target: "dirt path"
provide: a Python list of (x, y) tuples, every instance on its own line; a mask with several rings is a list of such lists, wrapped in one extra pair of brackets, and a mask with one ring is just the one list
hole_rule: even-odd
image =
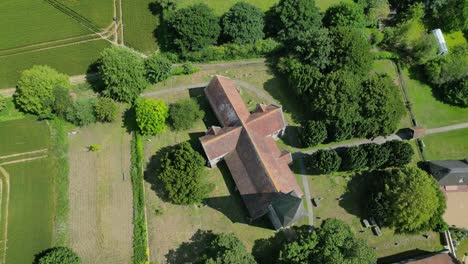
[(459, 123), (461, 124), (457, 124), (443, 127), (428, 129), (427, 129), (425, 133), (426, 135), (440, 133), (447, 132), (460, 129), (468, 128), (468, 123)]
[(44, 152), (45, 152), (49, 149), (42, 149), (38, 150), (32, 151), (27, 152), (17, 153), (1, 156), (0, 155), (0, 159), (4, 159), (20, 156), (26, 155), (39, 153)]
[(48, 155), (43, 155), (41, 156), (36, 157), (21, 159), (12, 161), (1, 163), (0, 162), (0, 166), (11, 164), (21, 163), (24, 162), (31, 161), (39, 159), (46, 158), (47, 156)]
[(38, 46), (42, 46), (48, 44), (56, 43), (57, 42), (61, 42), (74, 39), (81, 38), (94, 35), (96, 34), (85, 34), (87, 35), (82, 35), (71, 37), (50, 41), (39, 43), (32, 44), (30, 45), (14, 47), (14, 48), (0, 50), (0, 53), (19, 49), (34, 47)]
[(121, 45), (125, 45), (124, 42), (124, 28), (123, 17), (123, 13), (122, 0), (119, 0), (120, 14), (120, 24), (121, 28), (120, 30), (121, 34), (120, 39), (120, 43)]
[[(3, 237), (1, 242), (3, 243), (3, 256), (2, 258), (3, 262), (1, 263), (6, 263), (6, 254), (8, 235), (8, 214), (10, 190), (10, 185), (9, 181), (10, 177), (9, 173), (2, 167), (0, 165), (0, 175), (3, 175), (3, 177), (5, 184), (6, 198), (5, 205), (1, 204), (2, 205), (0, 208), (2, 211), (4, 210), (3, 216), (5, 220), (3, 223), (4, 223), (3, 228), (4, 232), (3, 233)], [(2, 185), (2, 192), (3, 192), (3, 183)], [(3, 196), (3, 193), (0, 194), (1, 195)]]
[[(97, 124), (81, 129), (77, 135), (70, 136), (70, 150), (69, 154), (70, 168), (70, 245), (82, 258), (83, 263), (131, 263), (133, 227), (132, 222), (132, 194), (131, 181), (129, 173), (130, 163), (130, 136), (120, 127), (120, 123), (112, 124)], [(99, 144), (103, 148), (98, 152), (89, 152), (86, 147), (92, 144)]]

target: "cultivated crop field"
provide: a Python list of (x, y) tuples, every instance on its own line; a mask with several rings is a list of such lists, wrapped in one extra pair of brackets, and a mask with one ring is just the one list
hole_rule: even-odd
[(28, 118), (0, 123), (0, 162), (1, 190), (0, 257), (0, 261), (8, 263), (32, 263), (34, 255), (51, 246), (53, 237), (54, 199), (54, 190), (53, 179), (55, 171), (53, 167), (53, 162), (49, 154), (48, 148), (50, 147), (49, 130), (46, 122), (39, 122)]

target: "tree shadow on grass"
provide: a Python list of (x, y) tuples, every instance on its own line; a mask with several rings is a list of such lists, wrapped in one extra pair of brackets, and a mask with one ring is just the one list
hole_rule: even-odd
[(300, 142), (299, 135), (300, 137), (300, 127), (298, 126), (294, 126), (288, 125), (287, 127), (286, 125), (285, 135), (280, 139), (287, 145), (296, 148), (301, 148), (302, 146)]
[(162, 182), (157, 178), (158, 173), (160, 169), (160, 163), (161, 159), (165, 156), (165, 154), (169, 152), (175, 148), (175, 146), (168, 146), (160, 149), (151, 157), (148, 163), (144, 172), (144, 178), (146, 182), (150, 183), (152, 189), (163, 202), (171, 202), (168, 198), (167, 193)]
[(365, 218), (369, 216), (366, 208), (368, 204), (370, 183), (372, 181), (372, 177), (377, 177), (369, 172), (362, 172), (355, 175), (348, 181), (346, 191), (339, 202), (339, 205), (343, 208), (349, 213), (356, 216), (361, 218)]
[(126, 132), (129, 133), (130, 133), (134, 132), (138, 130), (138, 127), (136, 121), (136, 115), (134, 107), (128, 107), (123, 114), (123, 123), (122, 127), (126, 128)]
[(189, 96), (199, 104), (201, 110), (203, 110), (205, 114), (204, 113), (203, 121), (205, 125), (207, 128), (213, 126), (220, 126), (216, 116), (210, 105), (208, 100), (205, 95), (204, 91), (205, 87), (201, 87), (199, 88), (195, 88), (189, 89)]
[(198, 229), (193, 235), (188, 242), (184, 242), (176, 249), (171, 249), (165, 256), (168, 263), (198, 263), (201, 261), (201, 257), (203, 256), (207, 249), (207, 247), (216, 236), (211, 231), (207, 231)]
[(91, 88), (97, 93), (102, 93), (105, 88), (105, 86), (104, 82), (100, 76), (99, 77), (98, 69), (100, 62), (99, 60), (96, 60), (88, 66), (85, 77), (86, 81), (90, 84)]
[(148, 5), (148, 9), (157, 19), (158, 23), (155, 23), (156, 27), (152, 33), (156, 43), (162, 51), (170, 51), (173, 47), (170, 42), (171, 38), (172, 40), (173, 33), (169, 31), (167, 22), (166, 22), (164, 13), (167, 12), (158, 2), (150, 2)]

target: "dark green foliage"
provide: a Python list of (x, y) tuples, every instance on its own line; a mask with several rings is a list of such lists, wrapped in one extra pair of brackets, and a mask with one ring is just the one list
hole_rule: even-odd
[(357, 1), (364, 9), (364, 11), (367, 17), (367, 21), (368, 25), (373, 26), (377, 26), (379, 21), (381, 21), (388, 17), (388, 16), (390, 12), (390, 8), (388, 0), (359, 0)]
[(423, 36), (414, 42), (413, 47), (411, 52), (412, 54), (411, 55), (416, 64), (420, 64), (421, 65), (437, 57), (438, 51), (438, 45), (439, 47), (437, 40), (434, 35), (430, 34), (424, 34)]
[(300, 264), (304, 263), (329, 264), (343, 263), (358, 264), (373, 264), (377, 262), (377, 258), (375, 252), (362, 240), (356, 238), (348, 224), (338, 219), (328, 219), (323, 222), (322, 226), (311, 231), (300, 234), (296, 240), (285, 244), (280, 252), (278, 263), (283, 264)]
[(37, 264), (77, 264), (81, 263), (81, 261), (77, 254), (71, 249), (66, 247), (56, 247), (47, 250), (40, 254), (41, 255), (39, 259), (37, 260)]
[(430, 83), (434, 85), (441, 85), (446, 83), (453, 82), (457, 81), (468, 75), (468, 45), (462, 45), (451, 48), (450, 52), (445, 56), (438, 57), (438, 58), (427, 63), (424, 68), (426, 76)]
[(370, 169), (374, 169), (379, 168), (384, 165), (387, 161), (389, 157), (390, 153), (389, 149), (381, 147), (380, 145), (372, 143), (368, 143), (370, 144), (366, 144), (362, 145), (367, 154), (367, 167)]
[(169, 112), (170, 123), (175, 130), (186, 130), (192, 128), (195, 122), (200, 119), (204, 116), (204, 112), (200, 108), (198, 104), (195, 100), (191, 99), (185, 99), (179, 101), (171, 106)]
[(161, 100), (153, 99), (149, 99), (139, 98), (136, 102), (135, 106), (136, 120), (139, 130), (143, 135), (155, 135), (165, 131), (166, 127), (166, 120), (168, 116), (168, 108), (166, 104)]
[(414, 154), (414, 150), (410, 144), (403, 141), (393, 140), (385, 143), (381, 146), (389, 150), (389, 157), (387, 161), (383, 167), (402, 167), (410, 163)]
[(355, 3), (342, 2), (336, 5), (329, 7), (326, 11), (323, 20), (324, 25), (328, 27), (347, 27), (364, 28), (366, 25), (366, 18), (364, 15), (364, 11), (362, 6)]
[(354, 146), (346, 148), (344, 150), (339, 153), (342, 160), (341, 165), (341, 170), (348, 171), (355, 171), (363, 169), (367, 166), (367, 153), (365, 149), (361, 146)]
[(360, 134), (367, 137), (375, 137), (379, 135), (388, 135), (393, 133), (399, 125), (400, 121), (404, 114), (404, 107), (399, 90), (390, 77), (386, 75), (375, 75), (363, 82), (363, 89), (360, 100), (360, 113), (363, 118), (359, 125)]
[(301, 142), (304, 147), (310, 147), (315, 146), (323, 142), (327, 137), (327, 133), (326, 126), (324, 122), (310, 120), (305, 122), (301, 125), (301, 131), (300, 138)]
[(17, 106), (25, 112), (30, 113), (44, 117), (50, 117), (54, 100), (54, 87), (61, 86), (66, 88), (70, 86), (68, 76), (60, 73), (48, 66), (34, 66), (31, 68), (23, 71), (17, 85), (17, 88), (14, 97)]
[(294, 53), (296, 53), (298, 58), (300, 58), (309, 65), (319, 68), (321, 70), (323, 70), (330, 66), (331, 61), (330, 57), (333, 51), (333, 47), (331, 38), (328, 29), (324, 28), (314, 30), (310, 30), (298, 36), (297, 40), (296, 45), (292, 48)]
[(440, 90), (443, 97), (443, 100), (450, 104), (462, 107), (468, 107), (468, 76), (467, 76), (462, 79), (458, 81), (451, 83), (447, 83), (442, 86)]
[(158, 179), (163, 183), (169, 199), (176, 204), (184, 204), (184, 205), (200, 203), (209, 193), (211, 189), (211, 186), (204, 182), (203, 173), (205, 160), (199, 153), (192, 149), (189, 143), (185, 142), (180, 144), (173, 149), (166, 153), (160, 161), (161, 167), (157, 175)]
[(146, 231), (145, 208), (143, 184), (143, 161), (144, 157), (142, 137), (138, 133), (134, 133), (131, 143), (131, 163), (130, 172), (132, 184), (133, 196), (133, 228), (134, 226), (133, 235), (133, 263), (138, 264), (145, 263), (148, 259), (146, 252), (148, 246), (147, 244)]
[(211, 8), (204, 4), (196, 4), (191, 6), (174, 11), (167, 20), (170, 32), (172, 33), (173, 43), (177, 50), (183, 53), (190, 51), (195, 51), (200, 50), (208, 46), (216, 43), (221, 30), (219, 23), (219, 19), (213, 12)]
[(141, 56), (127, 48), (115, 46), (105, 49), (101, 54), (101, 58), (99, 62), (99, 73), (105, 85), (104, 93), (116, 100), (126, 102), (133, 102), (138, 96), (147, 86), (148, 84), (145, 77), (145, 70), (143, 58)]
[(149, 82), (153, 84), (157, 83), (166, 79), (170, 76), (172, 67), (171, 61), (164, 56), (160, 54), (155, 53), (149, 57), (144, 60), (146, 77)]
[(444, 197), (435, 179), (420, 169), (413, 167), (406, 167), (401, 169), (375, 171), (372, 176), (371, 185), (369, 189), (370, 193), (369, 202), (369, 213), (381, 221), (386, 226), (394, 227), (397, 232), (410, 233), (425, 231), (437, 228), (443, 228), (443, 220), (441, 219), (446, 207)]
[(234, 234), (230, 233), (228, 234), (222, 233), (220, 234), (216, 234), (214, 239), (212, 240), (207, 249), (208, 253), (208, 256), (205, 256), (204, 263), (211, 264), (255, 264), (256, 262), (252, 255), (248, 252), (246, 248), (243, 244)]
[(0, 111), (2, 111), (6, 106), (6, 102), (7, 104), (6, 98), (2, 95), (0, 93)]
[(273, 18), (270, 22), (271, 24), (271, 31), (275, 32), (280, 40), (286, 45), (293, 45), (301, 35), (309, 30), (315, 30), (321, 28), (321, 16), (319, 10), (316, 6), (314, 0), (281, 0), (277, 5), (272, 8)]
[(430, 12), (432, 19), (437, 26), (448, 32), (468, 30), (468, 0), (435, 0), (433, 4), (432, 1), (426, 0), (426, 4), (432, 12)]
[(265, 35), (263, 31), (264, 27), (264, 13), (258, 8), (250, 4), (243, 2), (238, 2), (232, 6), (229, 10), (223, 17), (221, 21), (223, 39), (228, 42), (232, 42), (238, 44), (254, 43), (256, 40), (263, 39)]
[(59, 116), (65, 119), (68, 109), (73, 105), (73, 101), (71, 95), (70, 97), (69, 89), (61, 86), (56, 86), (54, 89), (54, 102), (52, 108), (54, 113)]
[(85, 126), (90, 124), (96, 122), (95, 109), (96, 102), (94, 98), (81, 98), (74, 102), (73, 106), (69, 108), (66, 114), (66, 120), (76, 125), (81, 126)]
[(309, 101), (311, 99), (311, 95), (315, 92), (315, 87), (317, 87), (322, 79), (323, 75), (316, 67), (303, 63), (298, 59), (294, 57), (282, 57), (277, 66), (278, 70), (286, 76), (290, 87), (293, 88), (293, 92), (305, 99), (305, 101)]
[(312, 170), (313, 173), (318, 174), (329, 174), (335, 172), (339, 169), (341, 163), (341, 159), (335, 150), (319, 150), (311, 154), (308, 160), (308, 164)]
[(119, 109), (117, 104), (110, 98), (104, 97), (99, 97), (97, 101), (95, 107), (95, 111), (96, 119), (101, 122), (114, 122), (117, 117)]

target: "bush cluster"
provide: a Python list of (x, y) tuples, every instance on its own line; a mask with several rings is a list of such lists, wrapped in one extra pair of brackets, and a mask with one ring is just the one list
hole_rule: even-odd
[(172, 127), (176, 130), (186, 130), (192, 128), (195, 122), (200, 119), (204, 116), (204, 112), (200, 108), (200, 107), (196, 101), (192, 99), (185, 99), (180, 101), (170, 106), (169, 115), (170, 122)]
[(60, 263), (74, 264), (78, 264), (82, 263), (78, 255), (71, 249), (67, 247), (54, 247), (56, 248), (51, 248), (44, 251), (38, 254), (38, 259), (36, 259), (35, 263), (40, 264), (53, 264)]
[(155, 135), (165, 131), (166, 127), (166, 120), (168, 116), (168, 108), (166, 104), (161, 100), (154, 99), (150, 99), (138, 98), (135, 104), (136, 122), (138, 126), (140, 132), (144, 135)]
[(337, 151), (333, 150), (320, 150), (310, 155), (307, 162), (313, 173), (320, 174), (327, 174), (339, 171), (356, 171), (366, 169), (379, 169), (391, 167), (402, 167), (410, 163), (414, 154), (414, 150), (410, 144), (404, 141), (392, 140), (380, 145), (372, 143), (349, 147)]
[(102, 97), (100, 98), (79, 98), (69, 106), (65, 112), (64, 118), (68, 121), (76, 125), (80, 126), (84, 126), (97, 122), (95, 121), (104, 122), (113, 122), (117, 118), (118, 110), (118, 106), (113, 100), (109, 98)]

